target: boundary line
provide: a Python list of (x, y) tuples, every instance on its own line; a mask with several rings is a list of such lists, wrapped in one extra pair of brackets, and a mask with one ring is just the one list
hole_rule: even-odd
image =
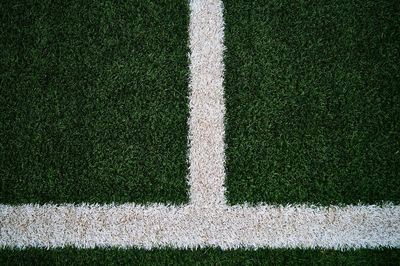
[(260, 206), (256, 207), (228, 206), (224, 207), (174, 206), (153, 205), (145, 207), (132, 204), (115, 205), (86, 205), (42, 205), (0, 206), (1, 232), (0, 246), (5, 246), (21, 248), (32, 247), (54, 248), (68, 246), (74, 246), (82, 248), (107, 247), (138, 247), (146, 249), (166, 247), (181, 248), (218, 247), (222, 249), (267, 247), (272, 248), (322, 248), (343, 249), (389, 247), (400, 247), (400, 207), (391, 205), (380, 207), (372, 205), (368, 206), (325, 207), (299, 206)]

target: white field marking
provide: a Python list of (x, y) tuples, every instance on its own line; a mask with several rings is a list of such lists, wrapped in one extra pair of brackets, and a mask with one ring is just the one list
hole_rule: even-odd
[(225, 111), (223, 81), (223, 73), (224, 69), (223, 58), (224, 47), (223, 40), (224, 36), (223, 9), (221, 1), (217, 0), (191, 0), (190, 5), (191, 12), (189, 29), (190, 49), (190, 80), (189, 84), (190, 94), (189, 142), (190, 176), (189, 180), (191, 201), (192, 205), (210, 206), (225, 205), (224, 186), (225, 173), (224, 166), (224, 119)]
[(203, 208), (191, 205), (176, 207), (162, 205), (142, 206), (131, 204), (124, 204), (119, 206), (107, 205), (44, 205), (0, 206), (1, 232), (1, 246), (9, 246), (22, 248), (30, 246), (49, 248), (67, 246), (74, 246), (83, 248), (104, 247), (138, 247), (148, 249), (160, 247), (191, 248), (210, 246), (228, 249), (243, 247), (249, 248), (272, 247), (277, 248), (288, 247), (302, 247), (313, 248), (318, 247), (339, 249), (384, 246), (399, 247), (400, 239), (400, 206), (352, 206), (340, 207), (280, 206), (260, 206), (256, 207), (228, 206), (207, 207)]
[(191, 0), (190, 4), (191, 10), (190, 35), (191, 60), (189, 137), (190, 147), (190, 204), (183, 206), (168, 206), (157, 204), (142, 206), (134, 204), (108, 205), (69, 204), (55, 205), (0, 205), (0, 247), (44, 247), (49, 248), (71, 246), (86, 248), (99, 247), (139, 247), (148, 249), (160, 247), (191, 248), (211, 246), (226, 249), (243, 247), (248, 248), (270, 247), (277, 248), (290, 247), (347, 249), (352, 248), (400, 247), (400, 206), (388, 204), (383, 206), (368, 205), (319, 207), (302, 205), (282, 206), (260, 205), (256, 207), (242, 206), (229, 206), (225, 203), (223, 182), (225, 178), (224, 163), (224, 105), (222, 81), (223, 77), (223, 35), (222, 4), (221, 0)]

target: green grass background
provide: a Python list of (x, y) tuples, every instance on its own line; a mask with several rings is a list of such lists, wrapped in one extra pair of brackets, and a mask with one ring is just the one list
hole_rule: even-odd
[(226, 0), (225, 5), (225, 42), (227, 49), (225, 55), (226, 72), (225, 76), (227, 167), (227, 196), (231, 204), (247, 202), (252, 203), (264, 202), (281, 204), (294, 203), (336, 204), (377, 203), (388, 200), (399, 204), (400, 194), (400, 28), (400, 2), (396, 0), (373, 1), (367, 0), (312, 1), (304, 0), (272, 0), (268, 1)]
[(1, 2), (0, 53), (1, 92), (0, 103), (0, 172), (1, 180), (0, 203), (125, 202), (147, 203), (152, 202), (165, 202), (182, 203), (187, 201), (187, 176), (188, 58), (188, 3), (184, 1), (52, 1), (48, 0), (32, 1), (17, 0)]
[(86, 250), (70, 248), (52, 250), (38, 249), (29, 249), (21, 251), (15, 250), (0, 250), (0, 264), (3, 265), (364, 265), (397, 265), (400, 261), (400, 251), (391, 249), (373, 250), (334, 251), (332, 250), (270, 249), (248, 250), (232, 250), (224, 251), (212, 248), (192, 250), (159, 249), (150, 251), (135, 249), (92, 249)]
[[(187, 36), (188, 16), (187, 1), (48, 1), (18, 1), (1, 2), (0, 53), (0, 149), (1, 203), (58, 202), (185, 202), (187, 198), (186, 174), (187, 126)], [(228, 186), (230, 202), (251, 201), (288, 202), (317, 201), (323, 203), (386, 200), (398, 200), (398, 181), (392, 179), (397, 170), (398, 122), (398, 59), (397, 3), (388, 1), (382, 3), (345, 1), (325, 6), (320, 1), (225, 1), (227, 57)], [(149, 251), (134, 249), (30, 249), (22, 250), (3, 248), (0, 252), (0, 265), (268, 265), (399, 265), (399, 251), (390, 249), (348, 251), (284, 249), (260, 249), (255, 251), (208, 249), (188, 250), (160, 249)], [(334, 171), (339, 179), (329, 180)], [(354, 133), (354, 139), (349, 138), (349, 132)]]

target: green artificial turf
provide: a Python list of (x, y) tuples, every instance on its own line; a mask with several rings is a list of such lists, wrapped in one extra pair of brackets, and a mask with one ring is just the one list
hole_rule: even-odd
[(67, 248), (51, 250), (39, 249), (16, 250), (6, 249), (0, 250), (0, 265), (9, 265), (364, 265), (398, 265), (400, 261), (400, 254), (399, 250), (390, 249), (374, 250), (366, 250), (338, 251), (330, 250), (272, 249), (263, 249), (247, 251), (245, 250), (235, 250), (223, 251), (219, 249), (175, 250), (171, 249), (159, 249), (150, 251), (135, 249), (124, 250), (122, 249), (84, 249)]
[(268, 1), (226, 0), (225, 5), (225, 70), (227, 167), (227, 196), (231, 204), (247, 202), (252, 203), (263, 202), (283, 204), (303, 203), (332, 204), (380, 203), (385, 200), (400, 203), (400, 2), (396, 0), (375, 1), (371, 0), (308, 1), (300, 0), (272, 0)]
[(15, 0), (0, 3), (0, 122), (0, 172), (1, 180), (0, 203), (90, 202), (94, 203), (113, 202), (168, 202), (181, 203), (187, 201), (187, 176), (188, 58), (188, 3), (184, 1), (165, 0), (157, 1), (146, 0), (138, 1), (83, 1)]

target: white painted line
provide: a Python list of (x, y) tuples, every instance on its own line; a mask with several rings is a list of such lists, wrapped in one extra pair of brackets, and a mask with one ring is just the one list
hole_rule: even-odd
[(291, 206), (276, 206), (262, 205), (255, 207), (226, 205), (224, 194), (224, 129), (223, 64), (222, 60), (223, 48), (223, 31), (222, 0), (191, 0), (190, 4), (191, 10), (190, 35), (191, 60), (189, 137), (190, 147), (190, 204), (185, 206), (167, 206), (159, 204), (143, 206), (133, 204), (111, 205), (28, 205), (13, 206), (0, 204), (0, 247), (44, 247), (51, 248), (67, 246), (73, 246), (85, 248), (100, 247), (140, 247), (148, 249), (160, 247), (190, 248), (211, 246), (226, 249), (243, 247), (248, 248), (271, 247), (277, 248), (288, 247), (328, 248), (339, 249), (355, 248), (400, 247), (400, 207), (388, 204), (383, 206), (368, 205), (370, 206), (318, 207), (301, 205)]
[(188, 248), (212, 246), (227, 249), (243, 247), (249, 248), (272, 247), (302, 247), (313, 248), (318, 247), (339, 249), (369, 247), (370, 248), (383, 246), (400, 247), (400, 206), (356, 206), (321, 208), (302, 206), (285, 207), (269, 206), (261, 206), (253, 208), (232, 207), (202, 208), (193, 206), (171, 207), (159, 205), (147, 207), (136, 206), (130, 203), (118, 206), (106, 205), (68, 205), (56, 206), (52, 205), (38, 206), (31, 205), (15, 206), (0, 206), (1, 234), (0, 246), (24, 247), (31, 246), (49, 248), (67, 246), (90, 248), (97, 246), (104, 247), (139, 247), (148, 249), (160, 247)]
[(189, 28), (190, 50), (190, 80), (189, 84), (190, 94), (189, 141), (190, 176), (189, 180), (191, 203), (195, 205), (225, 205), (224, 186), (225, 175), (224, 164), (224, 116), (225, 112), (223, 84), (223, 73), (224, 69), (223, 58), (224, 47), (223, 42), (223, 10), (222, 1), (208, 0), (190, 0), (190, 24)]

